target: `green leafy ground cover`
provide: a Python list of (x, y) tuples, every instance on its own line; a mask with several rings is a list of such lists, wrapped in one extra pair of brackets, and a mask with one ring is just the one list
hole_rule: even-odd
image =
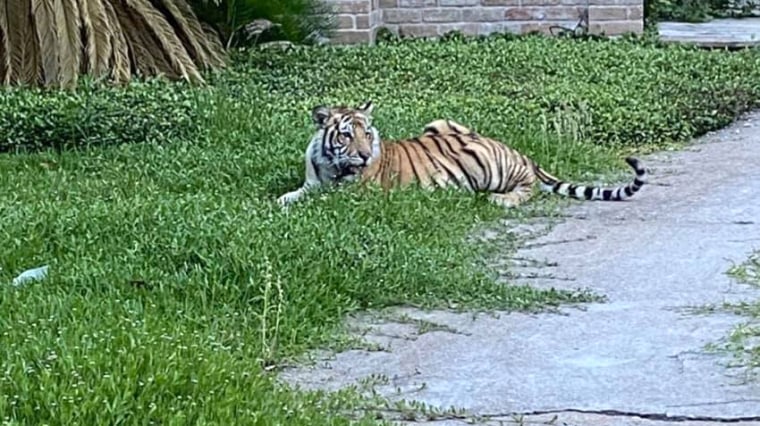
[[(734, 358), (732, 366), (745, 368), (749, 380), (757, 380), (760, 369), (760, 301), (726, 304), (721, 308), (746, 317), (746, 321), (735, 327), (727, 337), (722, 345), (714, 345), (713, 349), (727, 351), (733, 354)], [(729, 270), (729, 274), (742, 283), (760, 287), (760, 249), (752, 254), (747, 260)]]
[(466, 235), (498, 218), (546, 210), (547, 196), (517, 211), (504, 212), (479, 196), (450, 192), (334, 190), (300, 203), (284, 214), (273, 201), (302, 182), (302, 155), (312, 130), (308, 111), (317, 103), (358, 103), (371, 97), (376, 103), (375, 121), (386, 138), (418, 134), (422, 125), (438, 117), (452, 118), (525, 151), (557, 175), (586, 182), (613, 171), (627, 174), (622, 155), (675, 143), (726, 124), (760, 97), (760, 69), (756, 53), (703, 52), (684, 48), (660, 48), (641, 42), (494, 37), (483, 40), (419, 41), (358, 48), (310, 48), (284, 52), (240, 51), (232, 67), (212, 77), (204, 89), (150, 81), (115, 90), (90, 85), (75, 93), (6, 90), (0, 96), (0, 219), (0, 283), (8, 283), (21, 270), (49, 263), (49, 279), (19, 288), (0, 284), (0, 418), (11, 424), (347, 424), (338, 411), (359, 402), (350, 392), (331, 398), (279, 388), (267, 368), (320, 345), (347, 344), (336, 336), (346, 313), (402, 303), (430, 307), (529, 309), (589, 299), (586, 293), (551, 292), (497, 284), (482, 259), (491, 251), (509, 248), (464, 243)]

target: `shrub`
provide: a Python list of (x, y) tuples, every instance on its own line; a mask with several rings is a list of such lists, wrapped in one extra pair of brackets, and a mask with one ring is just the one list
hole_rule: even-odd
[[(148, 141), (196, 140), (203, 136), (205, 119), (214, 116), (216, 105), (230, 98), (243, 110), (266, 99), (286, 107), (307, 122), (311, 102), (359, 102), (363, 97), (376, 99), (383, 129), (400, 122), (405, 132), (416, 132), (423, 121), (448, 116), (497, 133), (528, 125), (535, 127), (548, 117), (586, 113), (590, 121), (585, 133), (594, 143), (636, 145), (681, 142), (722, 126), (755, 104), (760, 95), (760, 70), (755, 52), (707, 52), (688, 47), (670, 46), (659, 47), (636, 38), (614, 41), (587, 39), (570, 41), (537, 36), (495, 36), (438, 42), (415, 40), (388, 43), (379, 46), (304, 48), (281, 51), (255, 49), (234, 54), (232, 68), (208, 77), (212, 87), (200, 88), (151, 80), (112, 90), (88, 83), (76, 92), (13, 89), (0, 93), (0, 150), (102, 145)], [(217, 103), (205, 103), (209, 93), (217, 92)]]
[(197, 101), (201, 89), (191, 91), (186, 84), (167, 84), (157, 80), (145, 82), (136, 82), (124, 88), (108, 88), (92, 84), (84, 84), (76, 91), (50, 91), (42, 89), (10, 89), (0, 92), (0, 151), (34, 150), (51, 147), (56, 149), (96, 145), (108, 145), (149, 141), (162, 142), (173, 140), (188, 140), (199, 136), (202, 132)]
[(736, 6), (737, 1), (731, 0), (650, 0), (645, 3), (647, 18), (656, 21), (673, 21), (696, 22), (705, 22), (717, 17), (733, 17), (752, 16), (756, 7), (760, 4), (757, 0), (751, 0), (741, 1), (741, 6)]
[(422, 122), (443, 116), (459, 119), (479, 128), (505, 129), (552, 116), (581, 112), (590, 114), (589, 140), (599, 143), (618, 143), (632, 145), (680, 142), (722, 126), (753, 105), (760, 95), (760, 72), (757, 54), (749, 51), (738, 53), (700, 51), (694, 48), (677, 46), (658, 47), (635, 39), (613, 41), (592, 39), (570, 41), (540, 36), (492, 36), (460, 41), (441, 42), (418, 40), (394, 42), (377, 47), (298, 49), (286, 52), (250, 51), (236, 57), (233, 67), (218, 84), (235, 86), (231, 92), (242, 93), (241, 88), (253, 81), (263, 86), (261, 90), (283, 99), (315, 98), (326, 102), (357, 102), (363, 97), (375, 97), (383, 123), (402, 122), (407, 131), (415, 131)]
[[(217, 29), (228, 47), (238, 47), (271, 40), (286, 40), (298, 43), (313, 41), (317, 33), (327, 37), (334, 27), (334, 21), (332, 17), (332, 11), (324, 0), (282, 0), (274, 1), (252, 0), (189, 0), (200, 20), (212, 26)], [(274, 26), (253, 38), (246, 32), (246, 26), (257, 19), (264, 19), (273, 22)]]

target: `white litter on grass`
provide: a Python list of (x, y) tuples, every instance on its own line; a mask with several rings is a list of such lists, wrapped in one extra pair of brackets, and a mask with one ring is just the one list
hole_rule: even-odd
[(18, 275), (13, 281), (12, 284), (15, 286), (19, 286), (30, 281), (39, 280), (46, 278), (49, 266), (45, 265), (40, 267), (27, 270)]

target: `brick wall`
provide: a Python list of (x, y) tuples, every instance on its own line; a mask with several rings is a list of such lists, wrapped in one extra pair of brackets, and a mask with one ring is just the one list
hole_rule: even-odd
[(458, 30), (466, 34), (486, 34), (494, 32), (504, 32), (523, 33), (531, 31), (550, 33), (550, 27), (557, 26), (573, 29), (582, 17), (587, 17), (588, 31), (594, 34), (618, 35), (628, 32), (643, 32), (643, 0), (326, 0), (334, 5), (337, 15), (338, 29), (333, 39), (335, 43), (360, 43), (373, 42), (378, 28), (385, 27), (397, 34), (407, 36), (436, 37), (452, 30)]

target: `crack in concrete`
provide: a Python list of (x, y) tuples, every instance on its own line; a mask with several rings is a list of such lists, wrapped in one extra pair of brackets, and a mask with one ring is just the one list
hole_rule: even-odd
[[(569, 408), (520, 412), (489, 413), (477, 414), (459, 414), (447, 413), (443, 414), (417, 413), (413, 410), (391, 409), (386, 408), (377, 411), (383, 412), (388, 418), (392, 413), (397, 421), (403, 419), (410, 423), (435, 423), (453, 420), (472, 421), (485, 421), (499, 419), (511, 418), (515, 421), (523, 420), (527, 417), (550, 415), (560, 415), (570, 413), (611, 417), (632, 417), (655, 421), (676, 423), (691, 422), (739, 423), (760, 421), (760, 416), (748, 416), (726, 417), (691, 415), (672, 415), (665, 413), (654, 413), (608, 409), (609, 410), (593, 410)], [(744, 402), (754, 402), (759, 400), (745, 400)], [(420, 419), (416, 416), (427, 417)]]
[(752, 399), (745, 399), (722, 401), (705, 402), (699, 403), (687, 404), (683, 404), (669, 405), (669, 407), (677, 408), (682, 407), (694, 407), (705, 406), (722, 405), (738, 403), (751, 402), (756, 402), (760, 403), (760, 399), (750, 398)]
[(541, 247), (552, 245), (558, 245), (577, 242), (581, 242), (598, 238), (594, 235), (587, 235), (589, 236), (579, 238), (569, 239), (562, 239), (560, 240), (525, 244), (521, 247), (525, 250), (528, 250), (536, 248)]
[[(617, 417), (636, 417), (649, 420), (675, 422), (704, 421), (722, 423), (737, 423), (755, 421), (760, 421), (760, 416), (714, 417), (716, 416), (684, 415), (671, 415), (663, 413), (649, 413), (632, 411), (610, 410), (595, 410), (571, 409), (543, 410), (539, 410), (521, 413), (515, 413), (504, 415), (485, 415), (491, 418), (506, 417), (515, 415), (526, 416), (534, 416), (552, 414), (572, 413), (589, 414)], [(754, 400), (748, 400), (745, 402), (751, 402)]]

